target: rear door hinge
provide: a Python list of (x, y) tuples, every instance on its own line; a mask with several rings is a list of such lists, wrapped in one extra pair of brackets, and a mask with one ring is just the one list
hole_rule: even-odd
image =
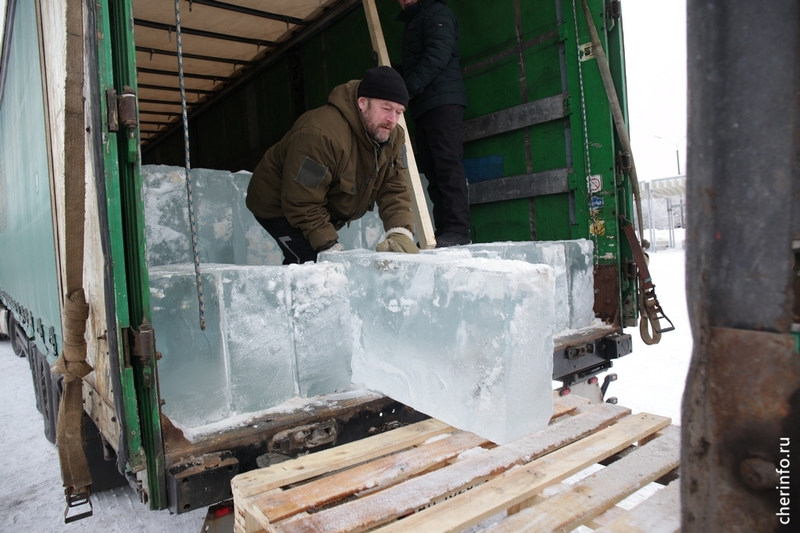
[(122, 126), (127, 132), (129, 137), (132, 136), (135, 130), (139, 125), (138, 121), (137, 102), (136, 95), (131, 87), (125, 86), (122, 94), (118, 95), (115, 89), (111, 88), (107, 89), (106, 92), (108, 115), (108, 132), (118, 132)]
[(125, 328), (128, 330), (127, 341), (130, 356), (139, 359), (141, 364), (145, 387), (149, 388), (152, 383), (152, 374), (151, 363), (154, 357), (158, 358), (155, 349), (155, 338), (154, 331), (148, 320), (145, 318), (137, 331), (135, 328)]

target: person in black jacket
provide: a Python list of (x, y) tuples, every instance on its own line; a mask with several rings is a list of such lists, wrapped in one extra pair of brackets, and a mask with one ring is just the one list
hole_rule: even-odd
[(403, 75), (410, 97), (409, 110), (416, 126), (416, 149), (420, 168), (428, 180), (428, 192), (433, 204), (433, 216), (436, 232), (437, 247), (470, 244), (470, 217), (467, 184), (463, 167), (462, 120), (467, 101), (466, 91), (460, 69), (460, 57), (458, 45), (459, 31), (458, 22), (454, 14), (446, 5), (446, 0), (398, 0), (403, 10), (397, 19), (405, 23), (402, 48), (402, 63), (398, 69)]

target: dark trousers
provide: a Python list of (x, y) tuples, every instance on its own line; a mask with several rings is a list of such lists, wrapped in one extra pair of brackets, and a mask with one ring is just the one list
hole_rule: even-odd
[(462, 123), (464, 107), (459, 105), (443, 105), (427, 112), (415, 120), (416, 130), (416, 154), (420, 169), (425, 175), (429, 183), (427, 191), (433, 204), (433, 217), (437, 235), (447, 232), (469, 235), (470, 218), (467, 183), (462, 163), (463, 151), (463, 130)]
[(318, 254), (311, 246), (309, 242), (305, 237), (300, 229), (292, 227), (286, 218), (282, 217), (272, 218), (263, 218), (255, 216), (256, 219), (261, 225), (275, 240), (283, 252), (284, 258), (283, 265), (310, 262), (315, 262)]

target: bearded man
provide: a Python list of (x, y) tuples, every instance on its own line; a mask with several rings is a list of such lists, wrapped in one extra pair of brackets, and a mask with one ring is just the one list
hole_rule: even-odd
[(337, 231), (350, 221), (357, 220), (376, 205), (387, 235), (376, 249), (380, 251), (420, 253), (413, 241), (413, 218), (405, 150), (405, 134), (397, 122), (407, 106), (409, 98), (404, 79), (391, 67), (376, 67), (367, 71), (361, 80), (354, 80), (334, 88), (325, 106), (304, 113), (279, 142), (268, 149), (253, 173), (247, 192), (246, 204), (257, 220), (276, 241), (282, 250), (285, 264), (315, 261), (319, 252), (326, 250), (342, 250)]

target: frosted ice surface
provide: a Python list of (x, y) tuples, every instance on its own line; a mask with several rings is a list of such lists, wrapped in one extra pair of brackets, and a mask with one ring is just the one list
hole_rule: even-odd
[(282, 267), (237, 266), (220, 268), (223, 301), (222, 326), (230, 367), (231, 408), (233, 412), (241, 414), (265, 409), (280, 404), (296, 395), (294, 352), (292, 342), (292, 328), (287, 301), (287, 270)]
[(534, 264), (547, 264), (554, 268), (555, 276), (555, 333), (569, 329), (578, 329), (588, 326), (594, 319), (593, 242), (586, 239), (577, 240), (551, 241), (481, 243), (455, 247), (430, 250), (422, 250), (423, 254), (439, 255), (444, 254), (478, 257), (496, 257), (504, 259), (519, 260)]
[(188, 426), (196, 426), (220, 420), (230, 415), (230, 397), (228, 387), (228, 378), (219, 316), (220, 300), (216, 274), (206, 272), (201, 275), (205, 301), (206, 331), (200, 331), (196, 284), (193, 265), (150, 267), (150, 294), (153, 326), (157, 344), (156, 349), (163, 354), (158, 364), (161, 397), (166, 402), (162, 410), (168, 417)]
[(291, 322), (294, 328), (294, 339), (299, 389), (300, 395), (307, 397), (336, 391), (348, 387), (351, 382), (350, 362), (352, 353), (352, 340), (348, 283), (342, 265), (327, 263), (308, 263), (300, 265), (289, 265), (288, 270), (291, 277)]
[(192, 258), (187, 198), (183, 168), (157, 165), (142, 166), (143, 186), (143, 198), (145, 214), (145, 232), (147, 247), (147, 261), (150, 266), (156, 266), (191, 262)]
[(244, 171), (240, 171), (229, 176), (233, 187), (233, 199), (232, 203), (233, 229), (233, 262), (238, 265), (282, 265), (283, 255), (275, 240), (270, 236), (256, 220), (252, 213), (245, 205), (246, 192), (252, 173)]
[(546, 426), (552, 413), (552, 394), (551, 390), (555, 278), (552, 267), (515, 261), (480, 258), (455, 259), (450, 253), (438, 258), (435, 254), (408, 255), (354, 251), (322, 254), (320, 259), (344, 264), (349, 283), (350, 299), (355, 315), (353, 362), (353, 381), (367, 386), (459, 428), (475, 432), (498, 443), (504, 443)]
[(594, 306), (594, 274), (593, 241), (585, 239), (562, 241), (565, 247), (566, 261), (568, 272), (570, 303), (570, 321), (571, 329), (578, 329), (588, 325), (595, 319)]
[(232, 216), (234, 198), (230, 172), (224, 171), (204, 169), (192, 169), (193, 189), (193, 200), (196, 224), (199, 256), (202, 263), (217, 263), (234, 264), (232, 238)]

